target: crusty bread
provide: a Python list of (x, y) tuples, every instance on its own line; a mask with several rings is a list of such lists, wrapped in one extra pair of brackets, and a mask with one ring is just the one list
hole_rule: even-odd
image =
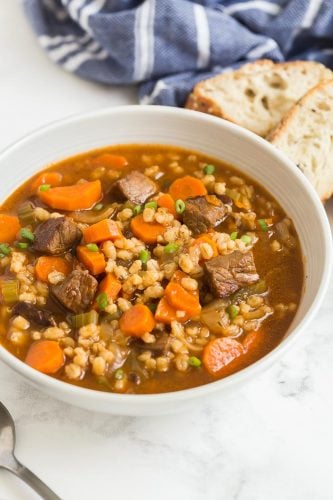
[(333, 79), (333, 73), (320, 63), (309, 61), (297, 61), (275, 64), (269, 60), (260, 60), (253, 63), (246, 64), (236, 71), (228, 72), (198, 83), (189, 97), (185, 107), (216, 115), (238, 124), (264, 137), (279, 123), (282, 118), (301, 97), (310, 89), (322, 81)]
[(314, 186), (323, 202), (333, 195), (333, 79), (319, 84), (308, 92), (289, 112), (267, 138), (274, 145), (285, 153), (290, 159), (296, 163)]

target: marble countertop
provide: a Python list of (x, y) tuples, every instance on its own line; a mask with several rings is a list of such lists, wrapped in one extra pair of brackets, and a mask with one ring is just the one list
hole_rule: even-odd
[[(332, 454), (333, 444), (333, 348), (332, 317), (333, 284), (316, 318), (303, 337), (281, 361), (239, 390), (227, 396), (217, 396), (189, 413), (172, 416), (148, 418), (113, 417), (89, 412), (61, 403), (38, 392), (7, 367), (0, 363), (0, 398), (15, 418), (17, 429), (17, 457), (53, 488), (64, 500), (116, 499), (163, 500), (329, 500), (333, 498)], [(136, 90), (109, 88), (80, 80), (54, 66), (40, 50), (21, 12), (20, 5), (12, 0), (1, 0), (0, 65), (1, 94), (0, 149), (35, 128), (62, 117), (100, 107), (136, 102)], [(0, 500), (37, 500), (31, 490), (5, 471), (0, 470)], [(333, 203), (326, 207), (333, 223)]]

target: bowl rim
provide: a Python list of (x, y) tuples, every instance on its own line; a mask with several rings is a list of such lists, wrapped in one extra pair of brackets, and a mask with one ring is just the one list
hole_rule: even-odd
[(271, 351), (262, 358), (239, 371), (224, 378), (196, 387), (169, 392), (149, 394), (122, 394), (96, 390), (82, 387), (54, 378), (31, 368), (0, 345), (0, 359), (18, 373), (40, 387), (47, 387), (54, 390), (56, 394), (61, 392), (87, 398), (99, 402), (114, 404), (120, 403), (128, 405), (135, 404), (155, 403), (185, 401), (210, 394), (237, 384), (247, 379), (251, 380), (257, 373), (266, 369), (282, 356), (285, 351), (291, 347), (316, 314), (328, 288), (331, 275), (333, 250), (331, 230), (327, 215), (321, 202), (315, 190), (308, 180), (287, 156), (262, 138), (248, 130), (218, 117), (191, 110), (165, 106), (135, 105), (120, 105), (90, 111), (73, 115), (53, 121), (26, 134), (3, 149), (0, 153), (0, 169), (2, 159), (9, 154), (40, 135), (51, 133), (55, 129), (65, 125), (96, 118), (106, 115), (118, 114), (123, 112), (157, 114), (165, 114), (183, 117), (192, 116), (194, 120), (198, 120), (204, 123), (215, 124), (217, 128), (226, 128), (241, 139), (246, 139), (265, 151), (279, 162), (295, 177), (314, 205), (317, 218), (323, 229), (324, 239), (321, 243), (324, 247), (323, 277), (310, 307), (297, 326), (291, 329), (289, 335)]

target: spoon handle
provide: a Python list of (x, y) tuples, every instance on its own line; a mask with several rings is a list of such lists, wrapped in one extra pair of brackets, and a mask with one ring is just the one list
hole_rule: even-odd
[(15, 458), (15, 460), (11, 466), (10, 470), (32, 488), (35, 492), (39, 494), (43, 500), (60, 500), (62, 499), (58, 496), (42, 481), (31, 471), (23, 465)]

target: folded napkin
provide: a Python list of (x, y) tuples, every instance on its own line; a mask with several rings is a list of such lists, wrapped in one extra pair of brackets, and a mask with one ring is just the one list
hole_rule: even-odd
[(266, 57), (277, 61), (300, 59), (317, 60), (333, 68), (333, 0), (23, 0), (25, 10), (40, 44), (52, 60), (78, 76), (106, 84), (140, 84), (140, 99), (142, 103), (173, 105), (183, 105), (187, 95), (196, 82), (242, 63)]

